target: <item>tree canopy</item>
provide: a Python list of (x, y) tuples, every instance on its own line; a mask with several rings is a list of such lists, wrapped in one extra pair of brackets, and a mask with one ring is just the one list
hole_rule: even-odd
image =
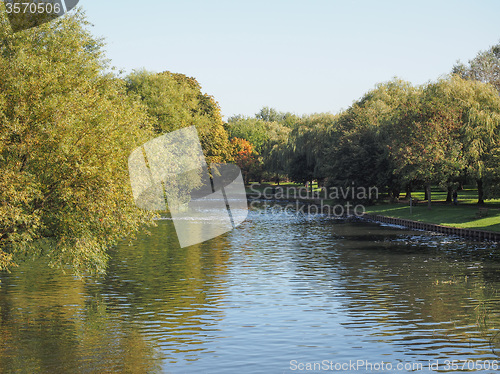
[(453, 67), (452, 72), (460, 76), (465, 79), (476, 80), (484, 83), (488, 83), (492, 85), (500, 92), (500, 43), (491, 47), (485, 51), (480, 51), (475, 58), (471, 60), (466, 64), (459, 62)]
[[(500, 197), (500, 167), (499, 161), (500, 129), (500, 97), (491, 82), (497, 73), (486, 79), (473, 79), (469, 76), (454, 74), (418, 87), (396, 78), (388, 82), (380, 84), (339, 114), (316, 114), (299, 117), (280, 113), (274, 109), (264, 108), (253, 118), (238, 116), (231, 118), (227, 126), (230, 136), (246, 139), (259, 151), (261, 165), (273, 164), (271, 169), (280, 171), (284, 177), (300, 183), (317, 180), (326, 185), (347, 187), (352, 185), (368, 187), (375, 186), (396, 199), (404, 188), (408, 193), (417, 186), (425, 187), (430, 196), (430, 185), (438, 185), (449, 191), (464, 181), (477, 183), (479, 194), (478, 203), (483, 203), (485, 198)], [(288, 130), (283, 132), (272, 153), (268, 152), (273, 124), (277, 124)], [(497, 50), (493, 49), (487, 54), (493, 59)], [(477, 63), (471, 63), (475, 70)]]
[(156, 133), (162, 134), (193, 125), (197, 128), (204, 152), (210, 162), (218, 163), (228, 161), (231, 157), (231, 149), (226, 131), (223, 124), (219, 106), (212, 96), (202, 93), (200, 84), (195, 79), (182, 74), (167, 72), (155, 73), (144, 70), (137, 70), (127, 76), (125, 80), (129, 94), (137, 95), (147, 107), (148, 114), (154, 119), (154, 128)]
[(0, 156), (0, 269), (6, 269), (21, 259), (36, 256), (48, 257), (51, 265), (71, 265), (75, 271), (86, 270), (101, 271), (106, 267), (107, 249), (118, 240), (131, 235), (144, 223), (151, 221), (151, 215), (136, 208), (133, 202), (127, 169), (127, 157), (132, 150), (153, 136), (152, 123), (142, 103), (127, 94), (125, 84), (106, 72), (108, 68), (103, 51), (103, 42), (89, 34), (84, 15), (79, 11), (38, 27), (13, 34), (8, 25), (4, 11), (0, 15)]

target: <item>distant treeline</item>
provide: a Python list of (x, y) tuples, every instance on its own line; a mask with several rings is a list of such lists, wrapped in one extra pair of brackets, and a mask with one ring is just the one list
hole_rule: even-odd
[(397, 79), (379, 85), (339, 114), (316, 114), (301, 116), (265, 108), (253, 117), (234, 116), (225, 124), (233, 144), (240, 144), (241, 152), (237, 161), (244, 170), (246, 181), (276, 181), (289, 180), (301, 183), (316, 180), (323, 186), (346, 187), (352, 185), (367, 187), (375, 186), (395, 199), (403, 193), (409, 195), (415, 188), (425, 188), (429, 197), (431, 185), (438, 185), (448, 191), (448, 200), (452, 199), (452, 191), (466, 184), (477, 184), (480, 204), (485, 198), (500, 197), (500, 44), (478, 54), (469, 64), (457, 64), (449, 75), (437, 81), (416, 87), (407, 82)]

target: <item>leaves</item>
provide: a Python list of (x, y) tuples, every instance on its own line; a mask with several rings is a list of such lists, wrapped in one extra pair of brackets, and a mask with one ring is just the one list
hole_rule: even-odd
[(53, 266), (72, 265), (75, 271), (102, 271), (105, 267), (108, 247), (120, 239), (131, 235), (144, 223), (151, 222), (151, 215), (136, 208), (132, 199), (127, 169), (127, 157), (133, 149), (152, 137), (151, 122), (143, 105), (135, 99), (127, 96), (123, 82), (104, 72), (107, 67), (102, 50), (102, 43), (88, 33), (84, 16), (79, 12), (34, 29), (12, 34), (1, 21), (0, 36), (4, 42), (0, 47), (0, 177), (0, 267), (12, 266), (13, 261), (40, 255), (48, 256)]
[(201, 92), (201, 87), (195, 79), (181, 74), (172, 73), (167, 71), (157, 74), (143, 70), (136, 70), (126, 78), (127, 91), (132, 95), (137, 95), (147, 108), (149, 115), (155, 120), (154, 125), (155, 131), (160, 134), (169, 132), (193, 125), (197, 128), (205, 155), (210, 163), (221, 163), (229, 160), (231, 151), (226, 131), (223, 125), (219, 107), (216, 101), (210, 96)]

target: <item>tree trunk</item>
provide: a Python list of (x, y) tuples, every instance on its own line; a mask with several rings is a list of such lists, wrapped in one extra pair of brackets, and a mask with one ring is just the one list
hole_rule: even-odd
[(393, 188), (389, 190), (389, 193), (390, 201), (393, 203), (398, 201), (400, 194), (400, 192), (398, 188)]
[(399, 199), (400, 195), (400, 189), (398, 188), (393, 188), (392, 191), (393, 196), (396, 200)]
[(408, 184), (406, 187), (406, 194), (405, 199), (409, 199), (411, 198), (411, 194), (412, 190), (411, 184)]
[(388, 193), (389, 199), (392, 204), (393, 202), (394, 204), (395, 200), (392, 190), (389, 190)]
[(482, 178), (477, 180), (478, 198), (478, 204), (480, 205), (484, 205), (484, 190)]
[(451, 203), (452, 201), (452, 197), (453, 189), (450, 185), (447, 190), (447, 194), (446, 203)]
[(427, 199), (428, 204), (427, 202), (428, 209), (431, 209), (431, 188), (430, 184), (426, 184), (425, 188)]

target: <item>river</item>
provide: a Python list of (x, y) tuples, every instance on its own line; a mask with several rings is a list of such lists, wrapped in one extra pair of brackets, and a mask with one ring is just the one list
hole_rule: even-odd
[(179, 248), (172, 222), (166, 219), (135, 241), (122, 243), (111, 250), (109, 267), (106, 276), (78, 278), (49, 268), (41, 261), (29, 262), (0, 277), (0, 373), (280, 373), (347, 372), (358, 373), (455, 372), (467, 369), (476, 372), (492, 373), (500, 364), (500, 252), (497, 244), (468, 242), (452, 237), (363, 222), (352, 222), (272, 210), (256, 206), (244, 223), (231, 232), (205, 243), (184, 249)]

